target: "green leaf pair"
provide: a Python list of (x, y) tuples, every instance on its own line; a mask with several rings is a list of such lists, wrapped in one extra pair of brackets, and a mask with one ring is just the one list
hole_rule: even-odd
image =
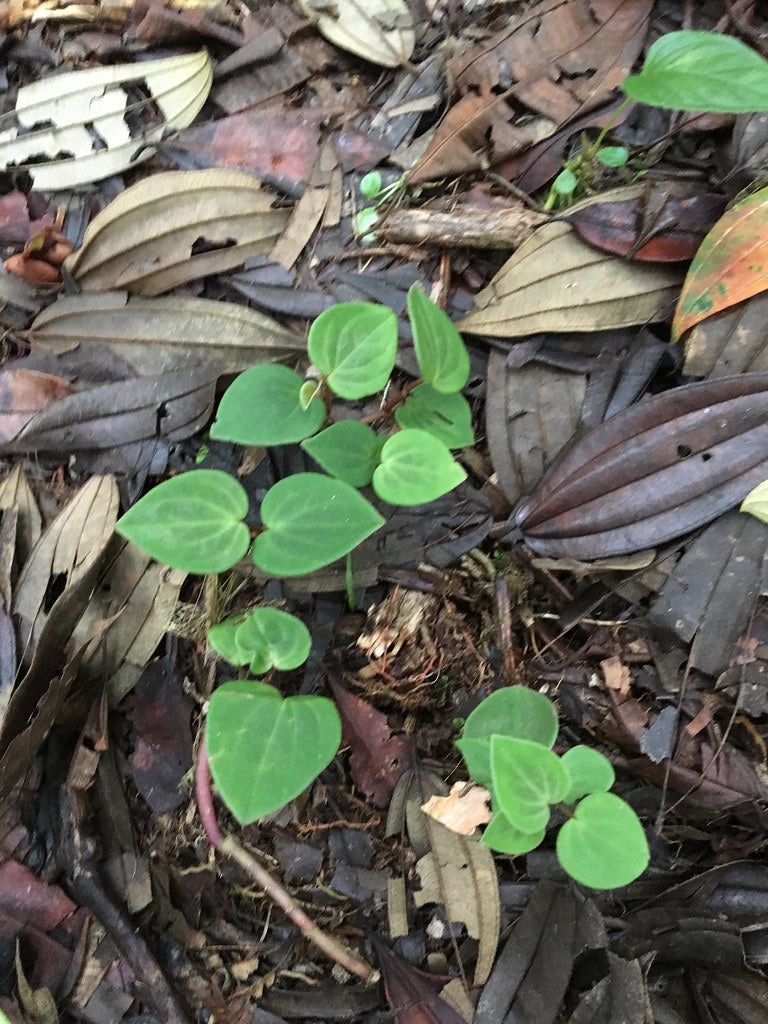
[(274, 668), (284, 671), (295, 669), (306, 661), (311, 647), (311, 636), (305, 624), (295, 616), (275, 608), (259, 607), (218, 623), (209, 629), (208, 636), (211, 647), (229, 664), (240, 666), (248, 665), (253, 675), (262, 675)]
[[(622, 886), (636, 878), (647, 867), (649, 852), (643, 829), (633, 810), (620, 798), (607, 792), (614, 782), (613, 768), (604, 756), (587, 746), (576, 746), (559, 758), (552, 749), (558, 731), (557, 712), (545, 696), (520, 685), (497, 691), (481, 703), (468, 718), (458, 745), (472, 778), (491, 791), (494, 815), (482, 838), (493, 849), (513, 855), (531, 851), (543, 841), (553, 805), (558, 805), (569, 816), (558, 833), (557, 854), (564, 869), (582, 884), (601, 889)], [(572, 812), (566, 806), (576, 804)]]

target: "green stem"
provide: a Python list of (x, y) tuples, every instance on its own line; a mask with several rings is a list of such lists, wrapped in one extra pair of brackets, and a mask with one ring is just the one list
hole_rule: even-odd
[(607, 135), (616, 124), (619, 118), (632, 102), (630, 98), (626, 98), (615, 110), (601, 130), (593, 144), (583, 154), (584, 160), (590, 161), (594, 159)]

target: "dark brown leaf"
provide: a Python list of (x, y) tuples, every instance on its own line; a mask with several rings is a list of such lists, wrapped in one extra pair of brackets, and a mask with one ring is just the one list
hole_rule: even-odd
[(328, 673), (328, 681), (337, 704), (342, 721), (342, 742), (350, 747), (350, 768), (356, 783), (376, 806), (383, 807), (387, 805), (398, 780), (411, 765), (414, 752), (412, 741), (405, 737), (392, 736), (386, 716), (362, 699), (346, 690), (332, 675)]
[(561, 458), (514, 516), (531, 548), (541, 554), (587, 560), (640, 550), (668, 541), (708, 522), (738, 504), (749, 491), (768, 476), (768, 375), (751, 374), (672, 389), (613, 417), (589, 433)]
[(381, 940), (374, 939), (388, 1005), (394, 1014), (397, 1024), (466, 1024), (456, 1011), (438, 996), (447, 979), (432, 976), (414, 967), (389, 950)]

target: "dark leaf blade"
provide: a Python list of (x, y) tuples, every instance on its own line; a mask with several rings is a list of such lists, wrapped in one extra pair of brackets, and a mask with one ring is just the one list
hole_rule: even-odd
[(768, 475), (768, 375), (748, 374), (711, 382), (689, 385), (669, 391), (617, 415), (585, 436), (562, 457), (514, 516), (533, 550), (556, 557), (574, 557), (588, 560), (653, 547), (707, 523), (740, 502), (748, 491)]

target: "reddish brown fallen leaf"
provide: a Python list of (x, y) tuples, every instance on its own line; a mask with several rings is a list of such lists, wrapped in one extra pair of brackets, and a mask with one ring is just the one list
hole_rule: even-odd
[(61, 398), (73, 394), (75, 390), (67, 380), (35, 371), (18, 368), (8, 368), (0, 372), (0, 443), (10, 442), (36, 414)]
[(708, 233), (690, 267), (681, 292), (672, 327), (673, 338), (678, 339), (692, 326), (711, 315), (732, 306), (761, 292), (768, 288), (768, 188), (764, 188), (735, 205), (725, 213)]
[(433, 976), (414, 967), (389, 950), (382, 941), (374, 937), (373, 942), (378, 958), (388, 1005), (394, 1013), (396, 1024), (467, 1024), (456, 1011), (440, 997), (439, 993), (445, 985), (446, 979)]
[(476, 832), (478, 825), (485, 824), (491, 820), (492, 814), (488, 804), (490, 793), (481, 786), (469, 785), (463, 782), (457, 782), (446, 797), (434, 795), (421, 807), (422, 811), (450, 830), (461, 835), (471, 835)]
[(715, 194), (704, 194), (685, 198), (669, 195), (655, 214), (653, 226), (646, 230), (645, 221), (646, 196), (642, 196), (626, 201), (593, 203), (582, 208), (567, 218), (581, 239), (601, 250), (645, 262), (672, 262), (690, 260), (695, 256), (705, 235), (722, 213), (725, 206), (725, 197)]
[(612, 657), (599, 662), (606, 685), (610, 688), (625, 696), (629, 693), (630, 687), (630, 671), (628, 667), (622, 663), (618, 657)]
[(23, 252), (11, 256), (5, 260), (3, 265), (6, 271), (22, 278), (34, 284), (58, 284), (62, 280), (59, 270), (44, 260), (32, 257), (27, 257)]
[(393, 736), (385, 715), (357, 696), (349, 692), (329, 673), (328, 678), (342, 721), (342, 742), (350, 748), (350, 769), (355, 782), (376, 807), (386, 807), (397, 782), (405, 771), (411, 766), (414, 750), (412, 741), (405, 737)]

